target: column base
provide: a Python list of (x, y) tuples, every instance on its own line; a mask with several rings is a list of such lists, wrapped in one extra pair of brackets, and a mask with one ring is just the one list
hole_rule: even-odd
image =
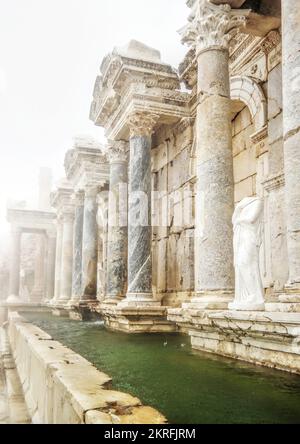
[(292, 286), (287, 285), (283, 291), (283, 292), (279, 293), (277, 299), (271, 302), (266, 303), (266, 311), (269, 312), (294, 313), (300, 313), (300, 289), (298, 285), (297, 286), (291, 285)]
[(223, 310), (228, 308), (229, 303), (233, 302), (234, 296), (234, 289), (229, 290), (203, 291), (199, 292), (195, 292), (191, 302), (185, 303), (182, 306), (183, 309), (212, 310)]
[(119, 308), (132, 307), (140, 308), (143, 307), (159, 307), (161, 306), (161, 302), (159, 300), (155, 300), (152, 293), (127, 293), (126, 298), (120, 302), (118, 306)]
[(234, 311), (265, 311), (265, 304), (263, 303), (257, 304), (237, 303), (233, 302), (228, 304), (228, 309)]
[(18, 296), (14, 295), (10, 295), (7, 299), (6, 302), (9, 304), (16, 304), (23, 303), (22, 299)]

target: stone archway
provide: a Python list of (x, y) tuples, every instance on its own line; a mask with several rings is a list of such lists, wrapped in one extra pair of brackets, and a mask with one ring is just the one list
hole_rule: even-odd
[(255, 80), (249, 77), (245, 76), (233, 76), (230, 81), (231, 93), (231, 97), (232, 101), (241, 102), (248, 107), (252, 118), (255, 125), (255, 132), (259, 131), (267, 125), (267, 101), (262, 88)]

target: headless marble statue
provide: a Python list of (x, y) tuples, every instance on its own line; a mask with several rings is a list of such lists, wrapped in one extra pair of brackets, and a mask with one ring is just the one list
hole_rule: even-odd
[(265, 309), (264, 300), (264, 291), (260, 272), (259, 255), (260, 247), (262, 243), (263, 203), (262, 199), (255, 197), (243, 199), (236, 207), (233, 217), (234, 239), (234, 255), (235, 277), (235, 298), (234, 302), (229, 304), (229, 310), (243, 310), (248, 311), (253, 310), (260, 311)]

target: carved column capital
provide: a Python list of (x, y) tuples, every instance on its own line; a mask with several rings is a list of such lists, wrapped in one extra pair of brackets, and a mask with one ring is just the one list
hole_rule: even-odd
[(147, 136), (151, 136), (153, 132), (155, 126), (159, 118), (159, 115), (153, 113), (141, 111), (142, 112), (136, 112), (130, 115), (127, 120), (130, 130), (130, 137)]
[(110, 163), (110, 164), (115, 163), (127, 163), (128, 159), (128, 142), (122, 140), (118, 141), (109, 140), (108, 143), (108, 149), (107, 156)]
[(63, 222), (65, 223), (69, 223), (73, 222), (75, 217), (74, 209), (73, 207), (69, 207), (64, 209), (62, 214)]
[(78, 190), (74, 195), (74, 203), (76, 207), (79, 207), (84, 205), (84, 197), (85, 195), (84, 190)]
[(98, 194), (100, 191), (100, 186), (97, 184), (89, 184), (85, 189), (85, 198), (91, 198), (96, 199)]
[(232, 38), (233, 32), (246, 25), (247, 15), (247, 10), (232, 10), (230, 4), (224, 4), (216, 5), (207, 0), (196, 0), (194, 8), (194, 12), (191, 17), (191, 22), (184, 28), (180, 32), (182, 36), (182, 43), (195, 48), (198, 54), (209, 49), (217, 48), (218, 49), (228, 49), (230, 39)]

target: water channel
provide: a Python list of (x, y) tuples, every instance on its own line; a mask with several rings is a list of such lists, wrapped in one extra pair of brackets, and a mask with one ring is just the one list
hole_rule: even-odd
[(59, 341), (92, 362), (98, 369), (113, 377), (113, 388), (139, 397), (144, 404), (153, 406), (163, 413), (171, 424), (233, 424), (246, 423), (250, 424), (293, 423), (300, 424), (300, 377), (287, 373), (193, 351), (190, 346), (188, 337), (180, 335), (156, 334), (129, 335), (107, 331), (100, 322), (87, 322), (83, 323), (55, 317), (49, 314), (33, 313), (25, 313), (25, 317), (51, 335), (54, 339)]

